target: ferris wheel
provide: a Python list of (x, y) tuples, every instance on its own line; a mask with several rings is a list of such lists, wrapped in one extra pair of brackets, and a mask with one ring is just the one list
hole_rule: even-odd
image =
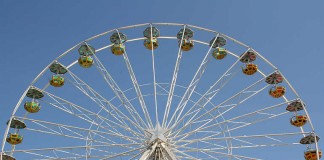
[(251, 47), (220, 32), (192, 25), (171, 23), (147, 23), (117, 28), (97, 35), (83, 41), (64, 52), (41, 71), (25, 91), (15, 107), (7, 124), (2, 144), (1, 160), (27, 159), (32, 160), (106, 160), (110, 159), (127, 160), (133, 159), (145, 160), (214, 159), (218, 160), (293, 159), (319, 160), (323, 154), (318, 145), (319, 137), (315, 132), (307, 107), (298, 94), (279, 69)]

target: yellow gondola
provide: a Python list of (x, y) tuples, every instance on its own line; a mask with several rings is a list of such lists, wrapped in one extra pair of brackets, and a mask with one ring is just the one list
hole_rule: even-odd
[(182, 49), (184, 51), (190, 51), (194, 46), (194, 42), (192, 40), (188, 39), (183, 39), (182, 41), (182, 45), (181, 42), (181, 41), (180, 39), (179, 44), (180, 46), (181, 43), (181, 50)]
[(39, 103), (35, 102), (25, 102), (24, 107), (27, 112), (32, 113), (36, 113), (40, 110), (40, 106)]
[(217, 47), (213, 52), (212, 54), (215, 59), (220, 60), (224, 58), (225, 58), (225, 57), (227, 54), (227, 52), (225, 48)]
[(125, 47), (122, 43), (120, 44), (114, 44), (111, 48), (112, 53), (116, 55), (122, 55), (125, 51)]
[(273, 98), (278, 98), (282, 97), (285, 93), (286, 91), (285, 87), (281, 86), (277, 86), (270, 88), (269, 93)]
[(306, 124), (307, 122), (307, 116), (305, 115), (299, 115), (292, 117), (290, 121), (291, 124), (297, 127), (300, 127)]
[(158, 41), (157, 39), (153, 37), (152, 39), (150, 38), (144, 40), (144, 44), (145, 48), (150, 49), (148, 50), (152, 50), (152, 46), (153, 46), (153, 50), (157, 48), (158, 48), (158, 44), (159, 46)]
[(93, 62), (93, 58), (90, 56), (81, 56), (78, 60), (79, 65), (85, 68), (88, 68), (92, 66)]
[(50, 81), (50, 84), (55, 87), (60, 87), (64, 85), (64, 78), (62, 76), (58, 75), (53, 75)]
[[(316, 150), (309, 150), (304, 152), (304, 156), (305, 160), (318, 160), (317, 157), (317, 155)], [(322, 151), (318, 151), (319, 155), (319, 158), (323, 157), (322, 156)]]
[(23, 140), (23, 136), (22, 136), (18, 134), (12, 134), (10, 133), (6, 140), (9, 144), (14, 145), (20, 144)]
[(258, 68), (257, 65), (253, 64), (246, 64), (246, 67), (244, 68), (242, 68), (242, 72), (247, 75), (252, 75), (257, 72)]

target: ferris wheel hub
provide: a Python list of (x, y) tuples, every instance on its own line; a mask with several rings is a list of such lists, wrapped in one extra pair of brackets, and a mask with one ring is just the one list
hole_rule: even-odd
[(168, 129), (163, 128), (159, 125), (161, 124), (158, 124), (154, 127), (156, 128), (150, 129), (145, 130), (151, 135), (151, 137), (149, 141), (149, 144), (153, 143), (154, 141), (158, 140), (162, 141), (166, 143), (167, 142), (167, 138), (165, 136), (166, 132), (168, 132)]
[(149, 145), (148, 146), (146, 151), (145, 151), (140, 159), (141, 160), (152, 160), (159, 159), (176, 160), (176, 158), (172, 151), (171, 150), (168, 143), (168, 139), (165, 136), (165, 135), (169, 130), (165, 128), (162, 128), (159, 123), (152, 129), (148, 129), (146, 130), (151, 136), (150, 140), (148, 142)]

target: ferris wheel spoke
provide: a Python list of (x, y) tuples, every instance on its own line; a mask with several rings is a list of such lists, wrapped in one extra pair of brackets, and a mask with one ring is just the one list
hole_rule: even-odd
[[(99, 145), (85, 146), (76, 146), (62, 147), (46, 148), (34, 149), (20, 150), (16, 150), (15, 153), (22, 153), (36, 155), (39, 157), (42, 157), (46, 159), (73, 159), (94, 158), (103, 158), (107, 156), (108, 155), (101, 155), (103, 153), (112, 155), (117, 153), (110, 152), (105, 149), (118, 148), (124, 148), (126, 147), (131, 149), (135, 146), (137, 146), (142, 145), (138, 143), (122, 144), (114, 144), (108, 143), (106, 144)], [(84, 155), (82, 154), (83, 150), (87, 149), (89, 148), (96, 151), (97, 153), (101, 153), (100, 156), (99, 155), (95, 156), (90, 156)]]
[[(278, 143), (272, 142), (274, 143), (260, 144), (251, 144), (253, 143), (242, 145), (232, 146), (231, 149), (242, 149), (251, 148), (268, 147), (283, 146), (300, 145), (302, 144), (294, 142), (285, 143), (281, 143), (277, 142)], [(220, 148), (205, 149), (207, 150), (202, 149), (201, 151), (211, 151), (224, 150), (228, 150), (228, 148), (226, 147), (218, 147)], [(185, 148), (191, 148), (189, 147), (182, 147)], [(198, 150), (199, 150), (199, 148), (195, 149)], [(250, 142), (246, 142), (244, 143), (248, 143)]]
[(129, 155), (133, 152), (139, 151), (144, 149), (147, 147), (139, 147), (141, 148), (137, 148), (133, 149), (123, 152), (111, 155), (109, 155), (105, 157), (100, 159), (101, 160), (113, 159), (113, 158), (125, 156)]
[[(92, 125), (94, 125), (109, 132), (114, 133), (119, 132), (117, 133), (122, 134), (117, 130), (118, 131), (114, 130), (114, 131), (108, 128), (110, 128), (117, 128), (111, 125), (115, 123), (108, 123), (106, 122), (111, 122), (110, 120), (102, 116), (92, 112), (88, 110), (83, 107), (76, 105), (68, 101), (56, 96), (44, 91), (42, 92), (46, 94), (46, 95), (54, 100), (54, 102), (48, 102), (43, 100), (43, 102), (44, 102), (56, 108), (64, 111), (70, 114), (83, 120), (84, 120)], [(126, 129), (124, 130), (129, 132), (127, 133), (133, 133), (128, 136), (132, 136), (141, 137), (143, 136), (135, 132), (129, 131), (129, 129)], [(105, 127), (101, 124), (97, 122), (99, 120), (98, 119), (105, 123), (108, 127)], [(67, 105), (71, 108), (68, 110), (63, 109), (68, 107), (66, 107), (62, 108), (61, 106), (64, 106)], [(118, 127), (118, 128), (122, 129), (119, 127)]]
[[(287, 114), (287, 112), (283, 112), (278, 114), (266, 117), (261, 118), (256, 120), (246, 121), (238, 121), (228, 120), (223, 123), (223, 122), (218, 123), (204, 127), (206, 128), (204, 129), (208, 128), (212, 128), (211, 127), (220, 125), (224, 125), (227, 127), (224, 129), (222, 129), (215, 133), (205, 137), (203, 138), (209, 139), (207, 138), (218, 136), (221, 134), (225, 134), (223, 133), (228, 132), (236, 130), (242, 128), (258, 123), (263, 122), (263, 121), (271, 119), (282, 115)], [(194, 132), (202, 132), (205, 130), (201, 129), (199, 131), (195, 130)], [(233, 125), (229, 127), (230, 124), (232, 124)]]
[[(119, 87), (112, 77), (101, 62), (96, 56), (97, 55), (93, 55), (96, 63), (95, 63), (97, 68), (103, 77), (105, 81), (110, 87), (114, 93), (125, 107), (128, 112), (133, 119), (137, 124), (141, 124), (145, 127), (147, 128), (147, 126), (132, 104), (130, 103), (128, 99), (124, 93)], [(143, 127), (141, 127), (142, 132), (144, 133), (145, 131)]]
[(15, 152), (36, 152), (49, 151), (62, 150), (66, 150), (81, 149), (85, 149), (89, 147), (90, 148), (96, 148), (113, 147), (130, 147), (139, 146), (143, 144), (141, 143), (137, 143), (121, 144), (114, 144), (108, 143), (106, 144), (97, 145), (87, 146), (76, 146), (60, 147), (43, 148), (35, 149), (19, 150), (15, 150)]
[[(198, 143), (200, 142), (207, 143), (219, 148), (215, 148), (215, 150), (226, 149), (227, 149), (227, 147), (218, 145), (217, 142), (220, 142), (228, 140), (232, 141), (234, 143), (235, 141), (235, 144), (233, 144), (232, 148), (238, 148), (241, 146), (243, 146), (242, 148), (246, 148), (247, 147), (243, 145), (256, 146), (257, 145), (268, 145), (266, 146), (285, 144), (298, 144), (290, 141), (292, 140), (285, 140), (289, 137), (297, 138), (302, 137), (303, 137), (303, 134), (309, 134), (311, 133), (299, 132), (294, 132), (292, 133), (284, 133), (270, 134), (250, 135), (237, 136), (229, 137), (206, 138), (197, 139), (185, 140), (181, 141), (180, 147), (181, 146), (185, 147), (187, 146), (194, 143)], [(210, 147), (205, 147), (208, 148)]]
[[(74, 74), (73, 73), (69, 71), (68, 73), (69, 73), (73, 80), (73, 81), (68, 79), (71, 83), (83, 93), (87, 96), (105, 111), (110, 115), (109, 117), (113, 118), (119, 123), (117, 124), (114, 120), (113, 123), (115, 124), (126, 130), (128, 130), (131, 132), (136, 132), (132, 130), (131, 130), (129, 126), (124, 120), (124, 119), (128, 121), (130, 123), (137, 129), (138, 133), (133, 133), (136, 134), (140, 133), (140, 129), (142, 128), (132, 121), (131, 119), (118, 109), (119, 108), (115, 106), (106, 99), (100, 94), (94, 90), (94, 89), (84, 82)], [(108, 107), (110, 107), (112, 111), (109, 111), (106, 107), (110, 106)]]
[[(225, 129), (218, 130), (216, 133), (208, 135), (209, 136), (202, 137), (202, 139), (206, 139), (216, 137), (227, 132), (229, 132), (246, 127), (251, 125), (275, 118), (282, 115), (287, 114), (287, 112), (282, 112), (284, 113), (278, 113), (278, 114), (266, 117), (263, 117), (255, 120), (251, 120), (247, 121), (247, 120), (236, 121), (232, 120), (233, 119), (237, 119), (238, 118), (233, 118), (229, 120), (228, 120), (214, 124), (215, 125), (210, 125), (202, 129), (196, 130), (193, 131), (182, 135), (187, 135), (191, 133), (203, 132), (205, 130), (209, 128), (216, 127), (221, 125), (225, 125), (226, 127)], [(230, 124), (235, 124), (232, 126), (228, 127)], [(179, 135), (176, 137), (181, 137), (181, 135)]]
[[(65, 112), (83, 120), (84, 120), (91, 124), (94, 124), (99, 125), (97, 124), (95, 119), (90, 117), (91, 116), (96, 116), (97, 114), (87, 110), (82, 107), (75, 105), (72, 103), (64, 100), (60, 102), (61, 99), (53, 95), (47, 94), (47, 96), (51, 98), (54, 102), (43, 100), (41, 100), (41, 101), (50, 105), (53, 107)], [(68, 105), (69, 109), (65, 107)], [(83, 113), (86, 112), (87, 114)]]
[[(161, 93), (158, 95), (168, 95), (169, 91), (165, 89), (168, 87), (166, 87), (162, 86), (167, 84), (163, 83), (157, 83), (157, 86), (161, 89)], [(199, 101), (192, 100), (194, 99), (189, 99), (188, 101), (194, 104), (198, 102)], [(182, 96), (175, 94), (173, 94), (173, 96), (179, 98), (179, 99), (183, 97)], [(193, 92), (199, 96), (203, 96), (203, 95), (195, 91)], [(178, 87), (182, 88), (186, 88), (186, 87), (179, 85), (175, 85)], [(192, 111), (191, 113), (187, 113), (189, 114), (196, 113), (196, 111)], [(210, 101), (209, 103), (211, 103)]]
[[(161, 85), (166, 85), (162, 83), (157, 83), (157, 87), (161, 89), (161, 93), (158, 93), (158, 95), (168, 95), (169, 91), (167, 90), (165, 89), (167, 88)], [(183, 97), (182, 96), (175, 94), (173, 94), (173, 96), (179, 98), (179, 99)], [(192, 103), (196, 103), (197, 102), (191, 99), (187, 100)], [(199, 93), (197, 92), (193, 92), (196, 94), (200, 96), (203, 96)], [(185, 88), (186, 87), (180, 86), (177, 87), (181, 87)]]
[(47, 156), (42, 154), (35, 153), (27, 151), (25, 152), (23, 152), (31, 155), (39, 156), (37, 157), (42, 157), (43, 160), (44, 158), (47, 159), (56, 159), (56, 157)]
[(209, 155), (212, 154), (219, 155), (219, 157), (226, 157), (230, 159), (231, 158), (239, 159), (239, 160), (243, 159), (250, 160), (262, 160), (258, 158), (243, 156), (241, 155), (229, 154), (221, 152), (211, 151), (206, 150), (208, 151), (203, 151), (201, 152)]
[[(81, 157), (82, 155), (66, 151), (60, 150), (53, 150), (53, 155), (50, 156), (47, 154), (37, 152), (37, 153), (35, 152), (26, 150), (26, 151), (21, 152), (23, 153), (33, 155), (35, 155), (39, 157), (39, 158), (35, 159), (38, 160), (48, 160), (52, 159), (50, 160), (57, 159), (74, 159), (78, 157)], [(59, 157), (58, 154), (59, 154), (61, 153), (65, 154), (65, 157)], [(55, 158), (51, 157), (54, 156)]]
[[(188, 116), (190, 116), (192, 119), (196, 117), (200, 112), (220, 91), (236, 74), (238, 70), (234, 70), (234, 68), (239, 61), (241, 59), (238, 59), (220, 78), (206, 91), (194, 105), (186, 112), (178, 122), (174, 124), (171, 128), (175, 128), (178, 125)], [(200, 108), (192, 112), (190, 112), (198, 106), (200, 107)], [(193, 114), (195, 115), (192, 115)]]
[(138, 98), (141, 105), (142, 110), (144, 114), (146, 121), (148, 124), (149, 128), (152, 128), (153, 124), (152, 125), (152, 121), (148, 112), (147, 107), (144, 100), (143, 96), (138, 83), (136, 79), (136, 77), (131, 65), (130, 61), (129, 61), (125, 48), (125, 53), (123, 54), (124, 60), (128, 69), (132, 81)]
[(176, 151), (174, 152), (177, 153), (181, 155), (182, 155), (181, 158), (182, 159), (197, 159), (197, 158), (192, 156), (188, 154), (183, 151), (179, 150), (175, 148), (172, 150)]
[[(102, 135), (112, 136), (111, 140), (112, 139), (117, 138), (124, 138), (122, 139), (127, 140), (130, 142), (135, 143), (138, 141), (143, 141), (144, 139), (127, 135), (127, 136), (116, 132), (114, 133), (110, 133), (105, 131), (93, 130), (79, 127), (68, 125), (51, 122), (44, 121), (33, 119), (21, 117), (14, 117), (22, 120), (27, 121), (31, 124), (35, 124), (38, 126), (39, 126), (44, 129), (48, 129), (46, 131), (40, 130), (37, 131), (50, 132), (54, 134), (63, 135), (72, 135), (70, 136), (76, 135), (80, 138), (86, 139), (88, 133), (92, 133), (101, 137), (105, 138), (106, 137)], [(36, 130), (29, 127), (25, 130)]]
[[(296, 100), (292, 100), (285, 102), (281, 103), (268, 107), (252, 112), (239, 116), (217, 123), (206, 126), (199, 131), (203, 131), (210, 128), (222, 125), (226, 125), (226, 129), (222, 129), (218, 134), (207, 136), (205, 137), (213, 137), (218, 135), (221, 133), (228, 132), (255, 124), (278, 117), (289, 113), (286, 111), (275, 112), (274, 110), (283, 106), (284, 105), (294, 101)], [(300, 131), (304, 132), (303, 130)]]
[(210, 158), (204, 158), (206, 159), (210, 159), (211, 158), (217, 160), (219, 159), (217, 157), (212, 155), (205, 152), (201, 152), (201, 153), (206, 155)]
[(183, 26), (183, 31), (179, 47), (178, 52), (177, 60), (176, 61), (174, 70), (170, 86), (170, 88), (168, 96), (167, 103), (165, 108), (165, 112), (163, 118), (162, 127), (166, 127), (167, 122), (170, 110), (170, 109), (172, 102), (174, 91), (177, 79), (179, 70), (182, 57), (182, 51), (181, 47), (182, 45), (185, 32), (186, 28), (186, 25)]
[[(227, 126), (226, 129), (219, 130), (215, 133), (207, 136), (201, 137), (201, 139), (207, 139), (216, 137), (223, 133), (232, 131), (251, 125), (265, 121), (288, 113), (289, 112), (271, 113), (269, 111), (277, 108), (281, 108), (285, 103), (286, 102), (275, 105), (262, 109), (252, 112), (239, 116), (230, 119), (217, 123), (203, 127), (198, 130), (194, 130), (190, 132), (180, 135), (174, 138), (180, 138), (188, 135), (191, 134), (199, 132), (208, 131), (212, 128), (223, 125)], [(233, 126), (229, 127), (228, 128), (229, 124), (234, 124)], [(183, 140), (179, 140), (180, 143)]]
[[(175, 146), (180, 146), (180, 148), (185, 147), (197, 148), (198, 147), (192, 147), (195, 146), (202, 145), (199, 148), (201, 149), (205, 149), (209, 148), (207, 149), (218, 148), (227, 148), (227, 146), (223, 145), (213, 142), (208, 141), (208, 138), (207, 140), (203, 139), (205, 140), (199, 139), (190, 139), (192, 140), (182, 141), (180, 142), (183, 144), (179, 144)], [(197, 150), (198, 151), (200, 149), (197, 149)]]
[[(268, 84), (260, 89), (252, 89), (262, 82), (265, 78), (265, 77), (246, 88), (236, 94), (218, 105), (214, 107), (208, 111), (204, 113), (198, 117), (194, 119), (192, 118), (185, 123), (181, 128), (174, 132), (175, 134), (175, 136), (188, 127), (189, 125), (202, 118), (210, 116), (210, 114), (221, 106), (229, 107), (230, 108), (226, 110), (216, 116), (213, 116), (209, 121), (205, 123), (201, 126), (198, 128), (201, 128), (207, 125), (215, 119), (219, 117), (228, 112), (236, 107), (240, 104), (253, 97), (253, 96), (267, 88), (270, 85)], [(226, 105), (228, 105), (228, 106), (224, 106)]]
[[(192, 114), (192, 113), (189, 112), (197, 106), (201, 107), (197, 110), (193, 112), (197, 113), (191, 118), (194, 118), (200, 111), (202, 109), (214, 98), (226, 84), (235, 76), (237, 72), (234, 68), (240, 60), (241, 57), (238, 57), (237, 62), (236, 60), (229, 69), (212, 85), (211, 86), (192, 107), (186, 112), (178, 122), (179, 123), (174, 124), (174, 128), (175, 127), (184, 120), (185, 117)], [(245, 53), (250, 50), (249, 48)], [(231, 51), (226, 51), (229, 52)], [(243, 53), (242, 56), (244, 55)], [(234, 54), (233, 52), (232, 54)], [(189, 113), (191, 114), (188, 114)]]
[[(209, 157), (209, 158), (205, 158), (205, 159), (209, 159), (212, 158), (213, 159), (217, 159), (221, 158), (221, 156), (217, 158), (218, 155), (211, 155), (216, 153), (213, 153), (215, 152), (209, 153), (205, 151), (203, 151), (199, 153), (201, 153), (204, 154)], [(228, 157), (228, 159), (234, 158), (232, 157)], [(227, 156), (231, 155), (229, 154), (230, 155), (225, 155)], [(222, 154), (221, 154), (221, 155), (225, 156)], [(238, 157), (233, 157), (236, 158)]]
[[(164, 90), (164, 92), (168, 93), (168, 91), (164, 88), (166, 87), (164, 87), (159, 84), (158, 86), (163, 90)], [(198, 103), (190, 99), (189, 101), (194, 104)], [(181, 96), (175, 95), (174, 96), (174, 97), (178, 97), (181, 98)], [(202, 95), (196, 92), (195, 92), (197, 95), (202, 96)], [(195, 111), (197, 110), (193, 111), (193, 112), (197, 112)], [(187, 114), (190, 115), (190, 114), (191, 113)], [(206, 121), (205, 119), (204, 121)], [(207, 132), (209, 132), (208, 130)], [(218, 133), (218, 132), (217, 131), (217, 133)]]
[[(153, 82), (154, 94), (154, 102), (155, 108), (156, 124), (158, 124), (159, 126), (160, 122), (159, 124), (158, 109), (157, 97), (156, 84), (156, 75), (155, 68), (154, 49), (152, 41), (153, 43), (153, 31), (152, 24), (150, 24), (151, 30), (150, 28), (150, 33), (151, 49), (152, 65)], [(153, 128), (153, 125), (152, 126)]]
[(273, 106), (262, 109), (252, 112), (239, 116), (226, 120), (222, 120), (224, 121), (220, 122), (213, 124), (208, 125), (200, 129), (200, 131), (203, 131), (209, 128), (222, 125), (226, 125), (228, 129), (229, 124), (239, 125), (246, 126), (257, 123), (257, 122), (261, 122), (265, 120), (269, 119), (289, 113), (285, 111), (278, 113), (270, 113), (271, 109), (276, 109), (287, 103), (284, 102)]
[[(178, 122), (180, 116), (181, 116), (184, 109), (187, 103), (195, 89), (204, 72), (207, 67), (209, 60), (210, 62), (211, 57), (209, 54), (212, 48), (212, 47), (216, 41), (216, 40), (219, 35), (220, 34), (217, 34), (212, 44), (209, 48), (204, 58), (194, 76), (188, 87), (185, 92), (183, 96), (175, 110), (167, 126), (168, 128), (172, 122), (175, 124)], [(174, 119), (175, 118), (177, 119)]]
[[(127, 116), (124, 115), (122, 116), (117, 113), (120, 113), (118, 109), (101, 95), (97, 92), (91, 87), (74, 74), (70, 71), (68, 72), (72, 78), (72, 80), (70, 79), (68, 79), (74, 86), (87, 96), (93, 101), (100, 107), (110, 115), (121, 124), (124, 125), (126, 126), (124, 127), (130, 127), (122, 120), (125, 119), (126, 119), (130, 121)], [(118, 117), (117, 117), (110, 111), (106, 108), (106, 104), (107, 105), (116, 113)]]
[[(90, 124), (99, 126), (99, 123), (96, 122), (96, 118), (102, 119), (105, 118), (101, 116), (88, 110), (87, 110), (83, 107), (78, 106), (72, 103), (62, 99), (53, 95), (47, 94), (48, 96), (54, 100), (54, 103), (43, 100), (42, 101), (56, 108), (66, 112), (88, 122)], [(69, 105), (70, 109), (65, 110), (65, 105)], [(93, 118), (89, 117), (92, 116)], [(110, 127), (110, 124), (106, 124), (109, 125)], [(61, 99), (61, 103), (60, 101)], [(85, 112), (87, 113), (84, 113)]]
[[(59, 136), (62, 137), (66, 137), (68, 139), (72, 139), (88, 141), (90, 139), (87, 136), (87, 135), (84, 137), (79, 136), (71, 135), (71, 133), (67, 133), (64, 131), (60, 131), (60, 133), (57, 133), (53, 131), (44, 130), (40, 129), (27, 128), (26, 131), (28, 131), (46, 134), (51, 135)], [(95, 135), (101, 138), (99, 139), (101, 140), (95, 140), (91, 139), (91, 142), (102, 144), (106, 144), (115, 143), (117, 142), (110, 140), (112, 139), (108, 139), (103, 136), (100, 135), (96, 133)], [(73, 134), (77, 134), (79, 133), (75, 133)]]
[[(226, 130), (224, 131), (228, 132), (232, 131), (245, 127), (258, 123), (263, 122), (263, 121), (278, 117), (279, 116), (289, 113), (287, 112), (283, 112), (281, 113), (267, 117), (263, 118), (264, 119), (259, 119), (254, 121), (248, 122), (235, 122), (236, 124), (236, 126), (231, 128), (229, 128)], [(223, 130), (222, 132), (224, 132)]]
[[(198, 137), (196, 140), (200, 141), (201, 140), (205, 141), (208, 140), (212, 140), (214, 143), (214, 140), (222, 140), (226, 141), (230, 140), (231, 142), (231, 144), (230, 149), (237, 148), (239, 147), (236, 147), (241, 145), (243, 144), (238, 145), (235, 147), (231, 146), (233, 145), (232, 142), (231, 138), (221, 137), (219, 139), (218, 135), (223, 134), (221, 133), (233, 131), (240, 128), (250, 125), (260, 122), (277, 117), (275, 116), (271, 116), (271, 117), (260, 119), (255, 122), (249, 122), (248, 124), (244, 124), (240, 126), (238, 126), (234, 128), (228, 129), (227, 127), (227, 130), (223, 130), (218, 133), (209, 136), (203, 137), (202, 136), (199, 140)], [(299, 135), (307, 134), (307, 133), (303, 132), (299, 132), (297, 133), (287, 133), (275, 134), (263, 135), (251, 136), (252, 138), (259, 137), (263, 138), (261, 137), (263, 136), (269, 139), (276, 140), (273, 138), (269, 138), (272, 136), (277, 136), (281, 135), (283, 136), (288, 135), (286, 136), (292, 135), (296, 135), (301, 134)], [(186, 142), (182, 146), (190, 145), (191, 143), (195, 143), (195, 140), (193, 139), (188, 139), (190, 140), (185, 140)], [(250, 138), (250, 136), (246, 135), (242, 136), (239, 136), (239, 138)], [(235, 140), (243, 142), (242, 141), (242, 140), (235, 139)], [(263, 145), (264, 147), (264, 144), (260, 144)], [(272, 145), (267, 145), (270, 146)], [(251, 143), (250, 145), (252, 145)], [(228, 147), (227, 148), (228, 150)]]
[(61, 150), (57, 150), (53, 151), (58, 158), (58, 154), (61, 153), (66, 154), (70, 154), (76, 156), (83, 156), (81, 154), (73, 153), (67, 151)]
[[(127, 68), (132, 82), (138, 98), (144, 115), (146, 121), (148, 126), (151, 128), (153, 127), (153, 125), (145, 103), (141, 90), (136, 78), (135, 74), (132, 68), (132, 66), (129, 59), (127, 55), (126, 49), (125, 47), (123, 57)], [(119, 39), (121, 39), (119, 30), (117, 29), (116, 29)]]
[[(222, 158), (226, 157), (231, 158), (229, 157), (235, 158), (239, 158), (239, 159), (243, 158), (244, 159), (255, 160), (258, 158), (254, 158), (240, 155), (231, 154), (223, 152), (219, 152), (219, 150), (224, 150), (228, 149), (226, 147), (216, 148), (201, 148), (189, 147), (181, 146), (177, 149), (180, 150), (181, 148), (181, 151), (187, 154), (187, 155), (191, 153), (204, 153), (209, 155), (209, 157), (212, 156), (217, 159), (218, 158)], [(211, 158), (207, 158), (205, 159), (209, 159)], [(197, 158), (196, 156), (195, 159)]]

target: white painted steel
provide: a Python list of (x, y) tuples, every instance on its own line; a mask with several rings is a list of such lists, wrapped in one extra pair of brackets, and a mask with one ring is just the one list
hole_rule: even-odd
[[(97, 56), (98, 52), (108, 50), (113, 45), (109, 44), (99, 47), (93, 55), (95, 63), (94, 65), (115, 96), (111, 100), (105, 97), (80, 78), (69, 69), (79, 62), (75, 61), (66, 65), (68, 70), (66, 80), (90, 100), (96, 104), (99, 111), (94, 113), (85, 106), (78, 105), (47, 91), (49, 84), (41, 89), (34, 86), (43, 76), (53, 62), (58, 62), (82, 44), (87, 44), (94, 40), (104, 37), (113, 32), (117, 32), (119, 36), (120, 31), (149, 26), (152, 34), (152, 27), (168, 27), (189, 28), (207, 32), (212, 35), (221, 36), (240, 46), (252, 51), (271, 68), (281, 74), (276, 67), (259, 53), (245, 44), (231, 37), (216, 31), (192, 25), (175, 23), (146, 23), (135, 25), (127, 26), (107, 31), (80, 42), (59, 56), (39, 73), (23, 94), (14, 108), (9, 123), (15, 117), (35, 126), (25, 128), (25, 132), (36, 133), (42, 133), (50, 136), (59, 136), (86, 142), (84, 146), (55, 147), (32, 149), (15, 149), (15, 145), (9, 150), (5, 150), (6, 141), (10, 128), (6, 128), (2, 143), (1, 153), (13, 155), (21, 153), (34, 156), (38, 159), (102, 159), (100, 160), (123, 158), (147, 160), (158, 159), (170, 160), (181, 159), (199, 159), (198, 155), (193, 153), (198, 153), (211, 159), (258, 159), (258, 158), (233, 153), (233, 149), (256, 148), (275, 146), (299, 145), (299, 142), (286, 142), (284, 137), (303, 136), (311, 134), (316, 135), (307, 107), (303, 105), (304, 111), (308, 118), (310, 130), (306, 131), (302, 127), (300, 132), (285, 132), (273, 134), (264, 134), (232, 136), (230, 132), (249, 126), (289, 114), (288, 110), (276, 113), (272, 111), (296, 100), (283, 96), (283, 102), (227, 119), (223, 117), (241, 104), (271, 86), (266, 85), (256, 88), (267, 76), (266, 72), (258, 70), (262, 78), (251, 85), (243, 89), (236, 94), (217, 105), (211, 101), (231, 79), (235, 77), (237, 72), (234, 68), (240, 60), (240, 56), (228, 49), (227, 53), (237, 59), (224, 73), (220, 78), (210, 85), (208, 90), (201, 94), (195, 90), (204, 73), (211, 58), (210, 54), (212, 47), (209, 48), (188, 86), (177, 84), (177, 80), (182, 56), (181, 44), (184, 36), (184, 31), (181, 39), (170, 84), (158, 82), (156, 78), (155, 53), (152, 45), (151, 55), (153, 83), (141, 85), (137, 80), (136, 75), (126, 51), (123, 55), (125, 64), (132, 82), (133, 88), (122, 90), (102, 62)], [(61, 111), (65, 114), (70, 115), (91, 127), (87, 128), (53, 122), (44, 120), (28, 118), (28, 114), (21, 116), (15, 115), (31, 86), (41, 90), (48, 99), (39, 101)], [(144, 97), (154, 96), (156, 124), (153, 124)], [(166, 96), (167, 100), (163, 114), (159, 114), (158, 108), (162, 106), (158, 102), (158, 96)], [(299, 94), (282, 74), (286, 83), (296, 98), (300, 99)], [(141, 89), (147, 86), (153, 86), (153, 93), (143, 94)], [(174, 98), (181, 99), (174, 112), (170, 113)], [(140, 37), (127, 40), (125, 44), (143, 40), (147, 38)], [(206, 137), (190, 138), (190, 137), (201, 132), (208, 133)], [(157, 39), (177, 40), (176, 36), (161, 36)], [(193, 39), (195, 43), (209, 46), (209, 42)], [(184, 95), (179, 95), (174, 92), (177, 88), (185, 90)], [(208, 149), (200, 146), (193, 147), (193, 144), (204, 143), (210, 147)], [(141, 111), (133, 105), (134, 100), (139, 100)], [(136, 97), (126, 97), (129, 91), (135, 91)], [(319, 158), (319, 148), (315, 136), (315, 148), (317, 152), (317, 158)], [(107, 147), (120, 148), (120, 152), (107, 150)], [(198, 128), (190, 129), (192, 124), (202, 124)], [(209, 111), (205, 109), (206, 105), (213, 106)], [(113, 104), (115, 100), (120, 100), (120, 105)], [(211, 143), (215, 141), (222, 141), (226, 144)], [(199, 99), (191, 99), (192, 95), (199, 96)], [(240, 142), (241, 146), (233, 144), (233, 141)], [(87, 153), (80, 153), (79, 149), (84, 149)], [(160, 127), (159, 116), (163, 118)], [(92, 152), (99, 152), (103, 155), (96, 155)], [(219, 127), (218, 132), (211, 129)], [(61, 154), (66, 154), (66, 157), (60, 157)], [(188, 102), (194, 104), (189, 107)], [(229, 127), (229, 123), (236, 124)], [(270, 141), (270, 143), (263, 143), (263, 141)], [(0, 160), (4, 159), (0, 153)], [(117, 143), (121, 140), (126, 143)], [(100, 115), (106, 112), (106, 116)], [(222, 111), (218, 108), (227, 109)], [(216, 42), (216, 37), (212, 44)], [(217, 111), (217, 115), (213, 112)]]

